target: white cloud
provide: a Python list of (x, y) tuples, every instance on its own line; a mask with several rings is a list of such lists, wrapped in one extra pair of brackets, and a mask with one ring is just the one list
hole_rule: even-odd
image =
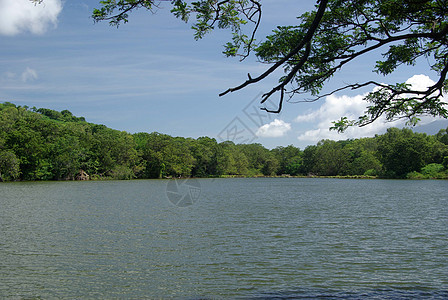
[(260, 137), (281, 137), (285, 135), (290, 129), (291, 131), (291, 124), (284, 122), (283, 120), (275, 119), (274, 121), (268, 124), (266, 124), (262, 126), (257, 130), (256, 135)]
[(22, 32), (28, 31), (34, 34), (43, 34), (51, 23), (56, 27), (58, 16), (62, 9), (62, 4), (61, 0), (46, 0), (40, 4), (35, 4), (29, 0), (0, 0), (0, 35), (16, 35)]
[(25, 71), (21, 74), (21, 77), (22, 81), (26, 83), (26, 82), (36, 80), (38, 77), (36, 70), (32, 69), (28, 67), (27, 67)]
[[(366, 109), (367, 103), (363, 99), (364, 95), (358, 95), (354, 97), (350, 97), (344, 95), (340, 97), (333, 95), (329, 95), (331, 96), (326, 97), (325, 102), (319, 109), (304, 115), (300, 115), (296, 117), (294, 121), (299, 122), (307, 122), (311, 121), (320, 120), (320, 121), (330, 119), (335, 117), (333, 116), (338, 116), (337, 119), (341, 116), (346, 116), (350, 118), (354, 118), (358, 116)], [(330, 120), (334, 121), (335, 119)]]
[[(382, 116), (373, 123), (363, 127), (349, 127), (343, 134), (328, 130), (334, 124), (331, 122), (339, 120), (343, 115), (350, 119), (356, 119), (363, 114), (369, 104), (363, 100), (365, 95), (358, 95), (351, 97), (344, 95), (341, 96), (331, 95), (325, 98), (325, 102), (317, 109), (306, 114), (297, 116), (294, 121), (298, 123), (317, 122), (314, 129), (305, 131), (297, 137), (301, 141), (317, 142), (323, 139), (341, 140), (345, 139), (367, 137), (384, 133), (386, 129), (393, 126), (398, 127), (404, 127), (406, 120), (399, 120), (392, 122), (386, 122)], [(423, 90), (435, 83), (427, 75), (414, 75), (405, 82), (411, 84), (414, 89), (419, 90)], [(421, 117), (421, 124), (429, 123), (435, 119), (431, 117)]]
[(411, 85), (413, 89), (417, 90), (418, 91), (422, 91), (435, 84), (435, 82), (434, 81), (429, 78), (431, 77), (421, 74), (419, 75), (415, 75), (410, 78), (406, 81), (406, 83)]

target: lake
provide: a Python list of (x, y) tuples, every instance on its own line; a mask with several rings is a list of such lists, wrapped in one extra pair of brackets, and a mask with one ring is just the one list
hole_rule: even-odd
[(418, 298), (439, 299), (448, 298), (448, 181), (320, 179), (314, 178), (242, 178), (236, 179), (164, 180), (77, 182), (0, 183), (0, 298), (79, 298), (97, 298), (254, 299), (333, 298), (344, 299), (375, 298), (399, 299)]

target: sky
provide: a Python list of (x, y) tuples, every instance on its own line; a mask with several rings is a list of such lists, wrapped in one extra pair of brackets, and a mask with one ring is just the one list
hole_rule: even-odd
[[(222, 54), (223, 46), (231, 37), (227, 31), (216, 31), (199, 41), (194, 40), (190, 24), (186, 24), (170, 14), (168, 4), (162, 2), (155, 14), (141, 9), (131, 14), (129, 22), (117, 28), (104, 23), (94, 23), (91, 17), (92, 10), (98, 6), (99, 0), (47, 0), (36, 6), (28, 0), (0, 0), (0, 102), (8, 101), (23, 106), (71, 111), (74, 115), (85, 117), (88, 122), (103, 124), (111, 128), (129, 132), (156, 132), (177, 136), (197, 138), (203, 136), (213, 137), (219, 141), (230, 140), (236, 143), (260, 143), (269, 148), (291, 144), (302, 149), (323, 139), (343, 140), (350, 138), (368, 137), (384, 133), (389, 126), (404, 127), (404, 121), (389, 123), (380, 120), (368, 126), (350, 128), (343, 134), (328, 130), (332, 123), (344, 116), (355, 118), (363, 112), (366, 106), (363, 96), (369, 90), (341, 92), (312, 103), (293, 103), (307, 98), (295, 98), (284, 106), (281, 114), (269, 114), (260, 110), (259, 98), (276, 83), (281, 74), (277, 73), (258, 84), (219, 98), (220, 93), (245, 81), (248, 72), (254, 77), (267, 68), (252, 56), (242, 62), (235, 58), (227, 58)], [(413, 67), (405, 67), (386, 78), (370, 71), (381, 53), (375, 53), (356, 62), (337, 74), (321, 92), (327, 92), (344, 84), (370, 80), (392, 83), (406, 81), (422, 88), (437, 80), (436, 74), (429, 72), (428, 62), (422, 61)], [(296, 17), (314, 8), (315, 0), (264, 0), (262, 25), (257, 36), (259, 41), (278, 25), (296, 25)], [(275, 108), (277, 98), (273, 97), (266, 106)], [(421, 125), (433, 122), (435, 118), (422, 118)]]

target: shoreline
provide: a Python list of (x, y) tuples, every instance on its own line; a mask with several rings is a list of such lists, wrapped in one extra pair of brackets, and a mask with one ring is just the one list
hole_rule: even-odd
[(262, 175), (258, 176), (251, 176), (229, 175), (225, 175), (223, 176), (197, 177), (176, 177), (154, 178), (138, 178), (128, 179), (106, 178), (97, 179), (81, 180), (30, 180), (0, 181), (0, 185), (3, 183), (26, 183), (49, 182), (88, 182), (115, 181), (131, 181), (154, 180), (172, 180), (201, 179), (229, 179), (238, 178), (242, 179), (251, 178), (287, 178), (316, 179), (350, 179), (379, 180), (448, 180), (448, 178), (392, 178), (377, 176), (358, 175), (330, 176), (323, 176), (313, 175), (307, 176), (301, 175), (291, 176), (293, 175), (284, 176), (286, 175), (278, 176), (266, 176)]

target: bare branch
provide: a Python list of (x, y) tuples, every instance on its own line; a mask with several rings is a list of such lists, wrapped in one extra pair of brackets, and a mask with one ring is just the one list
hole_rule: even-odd
[(260, 109), (263, 110), (269, 113), (279, 113), (281, 112), (284, 99), (285, 88), (281, 88), (281, 93), (279, 103), (278, 109), (276, 110), (270, 110), (268, 109), (269, 108), (263, 107)]

